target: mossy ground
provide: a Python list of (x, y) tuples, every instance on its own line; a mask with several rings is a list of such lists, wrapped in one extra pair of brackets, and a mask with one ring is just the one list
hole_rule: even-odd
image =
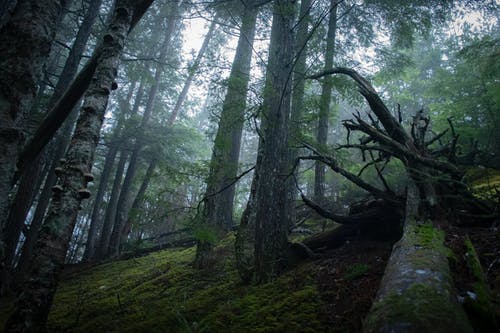
[(466, 174), (465, 179), (474, 194), (478, 197), (484, 199), (494, 199), (496, 195), (497, 191), (500, 191), (500, 170), (485, 168), (470, 168)]
[[(302, 262), (271, 283), (260, 285), (246, 285), (240, 282), (234, 265), (233, 250), (234, 235), (230, 235), (219, 242), (216, 248), (216, 262), (209, 270), (199, 271), (192, 267), (195, 253), (195, 247), (171, 249), (155, 252), (143, 257), (106, 263), (94, 267), (66, 270), (55, 298), (48, 325), (49, 332), (235, 332), (360, 332), (366, 315), (370, 309), (384, 271), (391, 249), (391, 244), (375, 242), (349, 242), (337, 249), (324, 253), (321, 259)], [(499, 280), (500, 268), (496, 263), (498, 252), (498, 238), (487, 229), (478, 234), (471, 233), (471, 238), (476, 248), (491, 291), (493, 304), (498, 310)], [(467, 271), (453, 270), (455, 281), (460, 295), (469, 290)], [(5, 322), (12, 305), (4, 301), (0, 306), (0, 326)], [(419, 232), (422, 244), (431, 243), (436, 235), (427, 231), (424, 226)], [(462, 234), (455, 230), (447, 230), (448, 246), (450, 238), (464, 240)], [(457, 258), (451, 260), (456, 268), (465, 267), (460, 261), (462, 255), (452, 246)], [(465, 282), (456, 281), (461, 277)]]
[(380, 281), (390, 246), (349, 244), (319, 260), (302, 262), (273, 282), (262, 285), (245, 285), (240, 282), (234, 266), (233, 251), (234, 236), (232, 235), (222, 241), (216, 249), (217, 261), (209, 270), (199, 271), (191, 266), (195, 252), (195, 248), (165, 250), (134, 259), (111, 262), (65, 275), (60, 285), (49, 317), (48, 328), (50, 332), (254, 332), (351, 332), (360, 330), (362, 320), (369, 308)]

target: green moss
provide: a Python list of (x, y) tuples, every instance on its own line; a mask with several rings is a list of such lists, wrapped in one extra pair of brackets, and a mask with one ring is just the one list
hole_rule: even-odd
[(450, 256), (451, 251), (444, 246), (444, 232), (434, 227), (430, 221), (425, 222), (409, 219), (405, 227), (404, 235), (397, 247), (396, 262), (386, 268), (386, 277), (392, 281), (393, 291), (388, 290), (373, 306), (370, 313), (365, 322), (365, 332), (375, 332), (381, 330), (387, 331), (391, 329), (396, 331), (419, 332), (470, 332), (471, 330), (464, 312), (453, 295), (451, 275), (446, 258)]
[[(433, 225), (431, 221), (420, 222), (412, 221), (406, 225), (407, 231), (404, 236), (407, 237), (407, 241), (412, 243), (416, 246), (424, 249), (433, 251), (438, 255), (443, 255), (448, 258), (449, 261), (457, 260), (455, 254), (448, 247), (444, 246), (445, 235), (444, 231), (438, 229)], [(434, 264), (428, 260), (433, 258), (421, 251), (418, 251), (413, 255), (412, 260), (415, 264), (425, 267)], [(420, 253), (424, 253), (424, 255), (419, 255)]]
[(493, 169), (487, 168), (471, 168), (466, 172), (465, 179), (466, 182), (470, 187), (475, 196), (482, 199), (491, 199), (495, 198), (496, 192), (498, 190), (500, 190), (500, 170)]
[(369, 271), (370, 271), (370, 266), (366, 264), (360, 263), (356, 263), (351, 266), (348, 269), (344, 276), (345, 279), (349, 280), (353, 280), (365, 274)]
[(435, 228), (429, 220), (428, 222), (417, 224), (413, 227), (413, 232), (415, 235), (416, 239), (421, 246), (427, 247), (431, 247), (433, 248), (442, 244), (444, 240), (444, 232)]
[(458, 307), (450, 300), (448, 295), (439, 293), (436, 290), (425, 285), (417, 283), (406, 289), (403, 294), (391, 293), (373, 306), (371, 311), (365, 322), (365, 332), (372, 332), (375, 328), (379, 328), (385, 326), (394, 326), (402, 328), (412, 323), (412, 328), (409, 332), (469, 332), (467, 321), (461, 311), (457, 311)]
[(215, 246), (217, 261), (209, 270), (199, 271), (191, 267), (195, 254), (195, 248), (181, 249), (170, 249), (150, 254), (140, 258), (107, 263), (65, 278), (60, 285), (49, 317), (48, 328), (50, 332), (190, 332), (327, 332), (331, 331), (318, 309), (324, 306), (317, 290), (315, 277), (310, 276), (313, 263), (304, 263), (270, 283), (263, 285), (242, 285), (238, 277), (233, 258), (234, 234), (230, 234)]

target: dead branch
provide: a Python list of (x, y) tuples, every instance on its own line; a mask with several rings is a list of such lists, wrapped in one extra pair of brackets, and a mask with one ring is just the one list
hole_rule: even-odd
[(411, 144), (410, 138), (400, 123), (397, 122), (381, 99), (378, 94), (369, 81), (364, 78), (358, 73), (352, 69), (341, 67), (336, 67), (308, 77), (310, 79), (317, 79), (327, 75), (338, 74), (342, 74), (350, 76), (358, 85), (359, 91), (366, 99), (370, 107), (382, 124), (384, 128), (391, 137), (401, 144)]
[(378, 188), (366, 182), (359, 177), (338, 166), (335, 160), (331, 157), (326, 156), (322, 155), (313, 155), (311, 156), (302, 156), (298, 159), (307, 160), (315, 160), (320, 161), (324, 163), (330, 167), (333, 171), (340, 174), (353, 183), (375, 196), (375, 197), (383, 199), (393, 203), (400, 203), (404, 199), (392, 193), (378, 189)]
[(336, 214), (323, 208), (322, 207), (306, 197), (304, 194), (301, 194), (301, 197), (305, 204), (311, 208), (315, 211), (321, 216), (325, 218), (329, 219), (340, 224), (354, 224), (370, 220), (379, 215), (379, 210), (375, 208), (369, 209), (362, 213), (354, 214), (349, 216)]

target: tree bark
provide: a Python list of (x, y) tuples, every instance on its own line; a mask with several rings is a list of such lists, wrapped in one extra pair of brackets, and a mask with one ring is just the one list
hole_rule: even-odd
[(12, 13), (17, 3), (17, 0), (0, 0), (0, 29), (9, 21)]
[(60, 160), (64, 155), (69, 145), (73, 128), (80, 111), (75, 109), (68, 119), (61, 133), (57, 137), (54, 144), (56, 148), (55, 152), (51, 155), (52, 161), (42, 190), (39, 196), (38, 202), (30, 224), (29, 230), (26, 236), (16, 270), (16, 283), (19, 284), (23, 279), (29, 268), (29, 261), (33, 253), (36, 242), (42, 224), (48, 208), (52, 193), (52, 187), (56, 184), (57, 178), (55, 171), (55, 168), (59, 166)]
[(272, 279), (282, 272), (287, 265), (288, 247), (288, 224), (286, 211), (286, 187), (288, 152), (288, 124), (290, 108), (291, 78), (293, 67), (293, 42), (292, 27), (294, 19), (294, 0), (277, 0), (274, 4), (270, 46), (263, 105), (262, 124), (263, 137), (261, 142), (262, 159), (260, 165), (256, 169), (259, 179), (256, 188), (255, 277), (257, 282), (263, 283)]
[[(317, 132), (317, 142), (320, 147), (326, 146), (328, 138), (328, 132), (331, 98), (333, 87), (332, 77), (328, 76), (323, 79), (319, 108), (319, 114)], [(324, 69), (327, 70), (332, 69), (334, 61), (337, 21), (337, 7), (338, 0), (330, 0), (330, 13), (326, 43), (325, 62)], [(325, 195), (324, 191), (325, 187), (325, 166), (322, 162), (318, 161), (315, 164), (314, 193), (315, 201), (321, 204), (325, 199)]]
[[(227, 91), (222, 108), (217, 132), (214, 144), (206, 190), (203, 211), (203, 223), (213, 227), (219, 231), (227, 231), (233, 228), (233, 210), (235, 185), (230, 185), (237, 176), (239, 156), (240, 151), (248, 86), (250, 78), (250, 70), (258, 9), (254, 7), (246, 7), (241, 17), (242, 21), (238, 43), (229, 78)], [(207, 242), (201, 241), (197, 245), (196, 265), (201, 268), (207, 267), (211, 261), (211, 244), (201, 244)]]
[[(20, 235), (25, 225), (26, 216), (36, 191), (40, 190), (36, 184), (40, 185), (39, 178), (40, 180), (42, 168), (39, 164), (31, 166), (26, 173), (22, 176), (14, 199), (9, 211), (9, 214), (6, 222), (5, 235), (3, 264), (0, 273), (0, 278), (2, 282), (2, 294), (6, 293), (10, 287), (10, 278)], [(41, 164), (42, 164), (42, 161), (37, 161)]]
[[(2, 275), (2, 280), (7, 280), (11, 266), (18, 240), (26, 218), (28, 211), (32, 204), (36, 193), (40, 188), (32, 185), (41, 177), (42, 160), (39, 155), (34, 163), (30, 164), (20, 178), (19, 189), (9, 213), (9, 219), (7, 223), (7, 227), (9, 234), (6, 240), (5, 267), (5, 271)], [(49, 101), (49, 106), (53, 106), (69, 84), (76, 73), (94, 22), (98, 14), (101, 3), (101, 0), (92, 0), (90, 4), (83, 21), (79, 29), (72, 47), (51, 98)], [(66, 134), (66, 138), (57, 139), (58, 144), (63, 144), (59, 141), (69, 141), (71, 133), (76, 117), (74, 117), (74, 121), (67, 125), (72, 129), (63, 131), (60, 135)], [(56, 160), (61, 159), (62, 155), (55, 156)], [(50, 187), (54, 186), (51, 183)]]
[[(23, 141), (23, 120), (30, 110), (34, 101), (37, 90), (37, 85), (41, 77), (43, 68), (48, 58), (64, 1), (38, 1), (20, 0), (15, 8), (10, 19), (0, 30), (0, 77), (0, 231), (5, 225), (9, 203), (9, 193), (13, 185), (14, 174), (16, 170), (16, 164)], [(0, 243), (3, 242), (3, 237), (0, 232)]]
[(141, 208), (144, 198), (145, 194), (155, 170), (157, 162), (154, 158), (149, 164), (140, 187), (134, 200), (128, 215), (127, 221), (123, 229), (122, 234), (122, 238), (126, 238), (130, 233), (133, 221), (133, 217), (129, 214), (132, 212), (138, 212)]
[(109, 96), (115, 85), (120, 56), (122, 52), (127, 33), (131, 26), (134, 7), (129, 0), (118, 1), (115, 8), (114, 14), (100, 47), (101, 51), (93, 80), (86, 93), (77, 126), (59, 176), (59, 183), (53, 188), (54, 192), (49, 213), (44, 222), (31, 264), (29, 276), (25, 281), (23, 291), (19, 296), (14, 311), (8, 320), (5, 332), (14, 332), (43, 331), (56, 289), (59, 275), (62, 269), (79, 208), (82, 200), (90, 194), (87, 188), (87, 183), (91, 181), (90, 172)]
[[(83, 260), (86, 261), (90, 260), (94, 257), (96, 244), (98, 239), (98, 235), (102, 220), (100, 217), (101, 209), (101, 205), (111, 174), (115, 160), (121, 145), (119, 141), (122, 134), (123, 124), (126, 114), (128, 113), (131, 96), (135, 87), (135, 83), (133, 83), (131, 87), (126, 101), (122, 104), (121, 111), (117, 124), (110, 139), (109, 149), (106, 155), (102, 173), (100, 177), (98, 190), (96, 194), (90, 219), (90, 223)], [(144, 91), (144, 80), (142, 80), (135, 98), (134, 106), (130, 113), (132, 114), (136, 114)], [(122, 178), (123, 170), (119, 175), (120, 179)]]
[(297, 192), (296, 184), (298, 172), (296, 168), (296, 162), (299, 152), (298, 144), (301, 136), (301, 127), (303, 112), (302, 113), (305, 86), (306, 62), (308, 35), (308, 31), (310, 20), (310, 14), (311, 0), (302, 0), (300, 7), (299, 22), (296, 35), (295, 52), (296, 59), (294, 68), (292, 98), (290, 120), (289, 143), (289, 173), (294, 176), (287, 179), (287, 194), (289, 207), (286, 209), (289, 215), (288, 220), (292, 226), (296, 221), (296, 208)]
[[(68, 87), (55, 106), (51, 108), (37, 129), (31, 140), (27, 143), (22, 151), (19, 155), (19, 160), (17, 166), (20, 172), (35, 159), (45, 146), (53, 137), (82, 97), (91, 82), (95, 70), (98, 63), (97, 61), (100, 56), (101, 49), (97, 47), (92, 56)], [(130, 27), (127, 33), (130, 33), (154, 0), (136, 0), (135, 5), (134, 16)]]

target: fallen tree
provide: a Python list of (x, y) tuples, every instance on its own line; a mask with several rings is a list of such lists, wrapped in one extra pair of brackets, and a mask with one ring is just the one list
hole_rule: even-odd
[(311, 251), (316, 252), (336, 248), (342, 246), (345, 242), (355, 240), (370, 240), (390, 242), (394, 242), (401, 237), (402, 231), (401, 219), (402, 207), (382, 200), (372, 200), (366, 201), (362, 212), (355, 212), (348, 215), (339, 215), (324, 209), (303, 195), (302, 196), (303, 201), (321, 216), (340, 224), (340, 226), (332, 230), (318, 234), (308, 238), (303, 242)]
[[(399, 241), (395, 244), (376, 298), (364, 326), (364, 332), (418, 332), (423, 331), (444, 332), (472, 332), (471, 327), (461, 306), (457, 301), (448, 264), (449, 251), (444, 245), (444, 229), (451, 225), (475, 218), (475, 222), (491, 222), (499, 216), (491, 205), (473, 196), (463, 182), (464, 170), (456, 163), (460, 160), (456, 153), (458, 137), (449, 119), (450, 130), (427, 138), (430, 120), (422, 111), (417, 112), (409, 129), (402, 126), (402, 116), (394, 117), (370, 83), (354, 70), (339, 67), (308, 77), (312, 79), (318, 79), (328, 75), (341, 74), (351, 77), (370, 106), (371, 111), (365, 120), (358, 112), (353, 119), (343, 121), (348, 133), (346, 144), (337, 149), (359, 149), (365, 161), (368, 155), (371, 159), (362, 169), (374, 167), (384, 188), (380, 189), (364, 181), (359, 174), (355, 175), (340, 167), (334, 156), (321, 152), (308, 142), (303, 145), (311, 151), (311, 155), (299, 157), (299, 160), (318, 160), (326, 164), (334, 171), (368, 192), (380, 202), (380, 207), (391, 205), (392, 209), (373, 208), (348, 216), (338, 215), (324, 209), (304, 196), (302, 201), (321, 215), (343, 225), (328, 233), (315, 236), (303, 242), (309, 249), (317, 251), (322, 248), (339, 246), (351, 237), (376, 238), (384, 228), (392, 229), (391, 237), (399, 233)], [(408, 184), (405, 196), (393, 192), (383, 176), (383, 168), (392, 157), (402, 161), (408, 177)], [(350, 143), (350, 135), (354, 132), (363, 134), (358, 145)], [(389, 212), (400, 211), (389, 224), (385, 219)], [(448, 134), (452, 134), (450, 139), (445, 145), (435, 146)]]

